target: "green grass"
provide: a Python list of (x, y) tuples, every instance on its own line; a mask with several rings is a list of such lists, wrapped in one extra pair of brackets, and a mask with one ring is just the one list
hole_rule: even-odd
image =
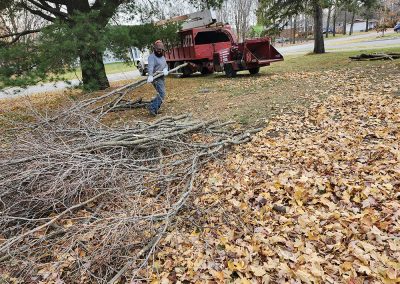
[[(374, 30), (367, 32), (356, 32), (351, 35), (345, 34), (347, 35), (344, 35), (340, 33), (337, 33), (334, 37), (331, 33), (327, 39), (324, 34), (324, 41), (328, 42), (332, 40), (343, 39), (343, 41), (338, 41), (332, 44), (335, 45), (339, 45), (345, 43), (361, 42), (366, 41), (385, 38), (386, 39), (399, 37), (399, 35), (397, 34), (392, 34), (394, 33), (387, 34), (383, 37), (382, 38), (381, 33), (378, 33)], [(309, 43), (313, 42), (313, 38), (309, 38), (307, 41), (303, 42), (298, 42), (295, 44)], [(368, 36), (360, 38), (354, 38), (352, 37), (357, 36), (360, 35), (368, 35)], [(281, 44), (275, 43), (276, 47), (281, 47)]]
[[(400, 52), (400, 47), (389, 47), (391, 48), (367, 49), (368, 50), (359, 49), (351, 51), (339, 52), (328, 52), (324, 54), (312, 54), (290, 55), (285, 57), (285, 61), (271, 64), (269, 67), (263, 68), (261, 72), (265, 74), (268, 73), (294, 72), (311, 71), (321, 71), (342, 68), (353, 66), (363, 66), (367, 64), (371, 66), (377, 65), (381, 65), (383, 61), (365, 61), (361, 62), (357, 61), (352, 61), (348, 58), (363, 53), (388, 52)], [(396, 63), (400, 65), (400, 60), (397, 60)]]
[(382, 33), (379, 33), (377, 37), (377, 38), (386, 39), (391, 39), (400, 38), (400, 33), (393, 33), (395, 34), (391, 33), (389, 34), (385, 33), (382, 37)]
[[(132, 71), (137, 69), (133, 64), (129, 64), (121, 62), (117, 62), (119, 63), (113, 63), (105, 64), (105, 69), (107, 74), (112, 74), (126, 72)], [(77, 78), (81, 79), (81, 70), (82, 69), (78, 68), (73, 72), (69, 72), (62, 76), (66, 80), (78, 79)]]
[(343, 38), (343, 41), (338, 41), (331, 44), (332, 45), (339, 45), (343, 44), (354, 43), (363, 42), (380, 40), (385, 39), (393, 39), (400, 38), (400, 35), (391, 33), (389, 34), (385, 34), (383, 37), (381, 33), (376, 33), (376, 32), (372, 34), (369, 34), (369, 36), (360, 38)]
[(335, 37), (334, 35), (330, 33), (327, 39), (325, 36), (324, 34), (324, 39), (327, 40), (335, 39), (340, 38), (346, 38), (358, 35), (371, 34), (372, 34), (372, 31), (368, 31), (370, 32), (356, 32), (351, 35), (348, 34), (344, 35), (341, 33), (336, 33)]

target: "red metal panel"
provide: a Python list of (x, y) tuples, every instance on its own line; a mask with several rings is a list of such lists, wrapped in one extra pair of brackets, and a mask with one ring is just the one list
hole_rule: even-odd
[(213, 53), (216, 52), (220, 51), (221, 49), (230, 48), (232, 43), (228, 42), (221, 42), (219, 43), (211, 44), (195, 45), (194, 50), (195, 48), (196, 59), (204, 59), (213, 60)]

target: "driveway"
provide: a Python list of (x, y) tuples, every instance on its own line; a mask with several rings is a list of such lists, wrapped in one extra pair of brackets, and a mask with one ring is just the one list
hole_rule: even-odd
[[(53, 91), (60, 90), (72, 87), (79, 85), (79, 80), (75, 79), (76, 80), (71, 80), (67, 82), (46, 83), (34, 86), (30, 86), (26, 88), (7, 88), (0, 91), (0, 99), (4, 98), (8, 98), (20, 96), (24, 96), (39, 93), (51, 92)], [(140, 76), (140, 74), (138, 70), (127, 72), (107, 75), (110, 82), (112, 82), (124, 80), (128, 80), (136, 78)]]

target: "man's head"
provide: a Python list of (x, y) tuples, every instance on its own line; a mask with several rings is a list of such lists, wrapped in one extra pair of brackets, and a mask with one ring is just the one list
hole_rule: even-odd
[(154, 52), (157, 57), (159, 57), (163, 56), (163, 53), (165, 49), (164, 50), (164, 45), (161, 40), (157, 40), (154, 44), (153, 47)]

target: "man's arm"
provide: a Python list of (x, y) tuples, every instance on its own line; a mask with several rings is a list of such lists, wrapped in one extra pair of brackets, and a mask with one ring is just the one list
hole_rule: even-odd
[(155, 61), (152, 55), (153, 54), (149, 55), (148, 60), (148, 76), (153, 76), (154, 70)]

